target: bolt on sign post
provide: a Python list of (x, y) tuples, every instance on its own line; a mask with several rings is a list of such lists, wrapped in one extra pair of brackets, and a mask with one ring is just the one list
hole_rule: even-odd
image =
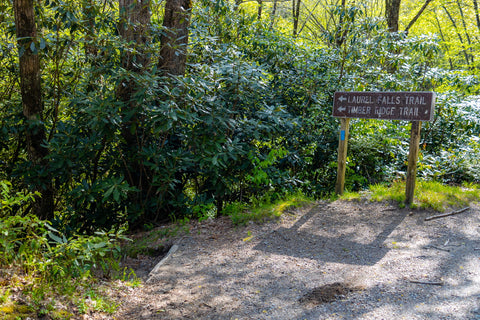
[(340, 132), (338, 154), (338, 158), (337, 181), (335, 190), (337, 194), (342, 194), (344, 189), (347, 150), (349, 127), (349, 119), (354, 118), (390, 120), (404, 120), (411, 121), (411, 136), (410, 140), (406, 187), (406, 204), (409, 205), (413, 202), (419, 145), (421, 124), (422, 121), (432, 121), (434, 112), (435, 100), (436, 96), (434, 92), (335, 92), (334, 97), (333, 112), (333, 116), (340, 118), (341, 125)]

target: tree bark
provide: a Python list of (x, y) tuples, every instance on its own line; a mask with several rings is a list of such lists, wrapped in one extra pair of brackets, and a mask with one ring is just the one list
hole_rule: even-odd
[(300, 11), (301, 0), (292, 0), (292, 7), (293, 25), (293, 36), (296, 37), (298, 33), (298, 27)]
[(340, 16), (336, 34), (335, 35), (335, 42), (337, 46), (337, 47), (341, 47), (345, 39), (347, 33), (348, 27), (344, 25), (346, 23), (345, 19), (346, 11), (346, 0), (342, 0), (341, 3), (342, 12)]
[(138, 90), (138, 85), (133, 77), (129, 73), (144, 73), (150, 61), (145, 49), (149, 39), (150, 17), (150, 0), (119, 0), (120, 20), (118, 24), (119, 33), (125, 43), (121, 58), (121, 65), (127, 71), (127, 75), (121, 80), (117, 88), (117, 97), (124, 105), (123, 119), (121, 131), (123, 142), (121, 146), (123, 151), (125, 167), (125, 176), (129, 184), (136, 187), (139, 191), (136, 199), (130, 199), (140, 205), (146, 197), (150, 188), (150, 175), (144, 165), (139, 155), (143, 147), (143, 142), (145, 138), (141, 130), (143, 121), (139, 118), (141, 106), (138, 102), (134, 100), (134, 96)]
[[(26, 119), (26, 141), (28, 158), (37, 169), (48, 172), (45, 168), (49, 165), (45, 157), (48, 155), (49, 151), (44, 145), (46, 138), (45, 129), (43, 123), (43, 108), (40, 65), (40, 59), (38, 53), (39, 46), (38, 43), (33, 0), (14, 0), (14, 6), (16, 33), (19, 52), (19, 59), (20, 79), (23, 113)], [(33, 208), (34, 214), (43, 219), (49, 219), (53, 218), (54, 206), (52, 181), (47, 173), (47, 177), (37, 178), (36, 185), (34, 189), (40, 193), (40, 198), (36, 198)]]
[(400, 10), (401, 0), (385, 0), (385, 11), (388, 29), (391, 32), (398, 32), (399, 30), (399, 14)]
[[(187, 56), (188, 36), (191, 12), (191, 0), (166, 0), (163, 25), (164, 29), (161, 38), (161, 43), (160, 58), (158, 64), (161, 75), (171, 77), (185, 75)], [(184, 184), (184, 173), (181, 168), (177, 168), (174, 174), (175, 183), (173, 182), (172, 190), (168, 196), (172, 198), (173, 202), (175, 203), (169, 213), (164, 212), (167, 218), (174, 210), (183, 210), (178, 204), (176, 199), (183, 196)], [(175, 132), (174, 128), (168, 133), (169, 147), (176, 151), (182, 149), (182, 140)], [(234, 1), (238, 6), (241, 1)]]
[(134, 50), (126, 50), (122, 57), (122, 67), (129, 71), (140, 72), (145, 69), (149, 62), (148, 55), (144, 52), (149, 36), (148, 36), (150, 25), (150, 0), (119, 0), (120, 20), (118, 27), (120, 35), (127, 44), (131, 44), (135, 47)]
[(262, 16), (263, 6), (263, 0), (257, 0), (258, 4), (257, 19), (258, 20), (260, 21)]
[(189, 21), (190, 23), (191, 4), (190, 0), (166, 0), (163, 26), (165, 29), (161, 37), (161, 48), (160, 53), (159, 68), (163, 73), (165, 75), (184, 75), (185, 71), (187, 54), (188, 35)]

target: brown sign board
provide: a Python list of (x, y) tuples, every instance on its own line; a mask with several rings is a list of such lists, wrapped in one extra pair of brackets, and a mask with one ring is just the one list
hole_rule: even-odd
[(372, 119), (395, 120), (424, 121), (432, 121), (434, 112), (435, 98), (436, 96), (434, 92), (335, 92), (334, 97), (333, 116), (341, 118), (359, 118)]

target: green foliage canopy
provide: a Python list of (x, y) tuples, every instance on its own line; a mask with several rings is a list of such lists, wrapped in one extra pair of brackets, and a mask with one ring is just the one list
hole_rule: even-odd
[[(296, 38), (284, 33), (286, 27), (274, 27), (288, 22), (288, 15), (277, 16), (276, 25), (249, 13), (248, 6), (219, 1), (196, 1), (191, 21), (186, 75), (173, 77), (159, 73), (154, 62), (160, 51), (160, 35), (164, 32), (159, 3), (151, 2), (152, 18), (144, 51), (151, 62), (136, 72), (121, 67), (124, 53), (136, 49), (118, 34), (119, 11), (115, 2), (72, 2), (47, 1), (36, 7), (39, 40), (28, 48), (16, 47), (11, 2), (2, 4), (0, 28), (0, 61), (2, 76), (0, 80), (0, 178), (11, 180), (19, 191), (34, 185), (43, 175), (54, 177), (57, 210), (54, 225), (67, 232), (93, 232), (99, 227), (108, 228), (128, 224), (133, 227), (185, 217), (200, 217), (214, 207), (218, 215), (227, 203), (248, 202), (268, 193), (276, 198), (299, 189), (311, 195), (322, 196), (334, 190), (338, 122), (331, 116), (332, 97), (335, 90), (435, 90), (439, 96), (434, 123), (425, 124), (419, 175), (451, 182), (478, 181), (478, 100), (464, 95), (478, 92), (478, 82), (472, 59), (466, 64), (447, 44), (446, 33), (428, 34), (420, 29), (432, 21), (432, 16), (441, 7), (431, 6), (409, 35), (389, 33), (375, 6), (346, 6), (318, 5), (328, 13), (321, 17), (312, 8), (304, 18), (305, 26)], [(405, 170), (408, 130), (408, 123), (357, 120), (352, 125), (347, 187), (353, 189), (402, 177)], [(24, 50), (31, 50), (41, 56), (44, 103), (49, 166), (41, 169), (32, 165), (26, 157), (24, 135), (26, 127), (22, 114), (18, 79), (18, 56)], [(134, 84), (135, 91), (127, 102), (118, 98), (118, 88), (126, 79)], [(136, 137), (136, 144), (125, 148), (125, 127)], [(139, 176), (149, 187), (142, 190), (128, 182)], [(135, 171), (132, 163), (140, 164), (141, 172)], [(453, 16), (460, 22), (461, 13), (457, 10)], [(436, 19), (445, 20), (445, 16), (437, 14)]]

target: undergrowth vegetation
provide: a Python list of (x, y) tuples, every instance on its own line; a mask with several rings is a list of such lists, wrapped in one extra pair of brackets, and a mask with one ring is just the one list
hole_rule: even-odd
[(229, 216), (234, 225), (244, 225), (251, 221), (260, 222), (278, 218), (290, 210), (304, 206), (313, 202), (313, 199), (300, 193), (288, 195), (273, 201), (267, 197), (248, 205), (239, 202), (230, 204), (225, 208), (225, 215)]
[[(17, 85), (4, 85), (10, 89), (0, 94), (9, 98), (0, 100), (0, 178), (14, 186), (14, 192), (43, 190), (46, 177), (50, 177), (56, 201), (51, 226), (68, 235), (79, 233), (92, 234), (98, 230), (118, 230), (121, 226), (136, 229), (182, 219), (203, 219), (224, 214), (230, 205), (248, 205), (271, 195), (278, 197), (300, 191), (311, 197), (325, 197), (334, 190), (338, 139), (338, 121), (331, 116), (334, 91), (436, 91), (437, 97), (434, 121), (423, 124), (418, 176), (447, 183), (478, 182), (480, 175), (479, 114), (478, 79), (472, 71), (447, 68), (443, 39), (437, 35), (392, 33), (386, 29), (384, 20), (371, 18), (362, 6), (329, 8), (333, 20), (345, 19), (342, 39), (334, 42), (339, 30), (325, 30), (300, 37), (291, 37), (230, 2), (218, 0), (215, 4), (204, 1), (196, 2), (190, 22), (188, 56), (184, 74), (173, 77), (162, 75), (151, 63), (143, 67), (140, 74), (129, 74), (122, 66), (123, 54), (116, 49), (129, 46), (117, 33), (115, 23), (120, 14), (112, 1), (91, 9), (101, 15), (94, 21), (99, 43), (96, 57), (87, 55), (92, 35), (80, 27), (79, 15), (89, 22), (91, 12), (79, 12), (75, 6), (58, 5), (52, 0), (39, 9), (38, 24), (42, 26), (41, 46), (34, 48), (43, 64), (45, 118), (42, 124), (49, 135), (43, 146), (49, 150), (45, 166), (36, 165), (28, 158), (24, 135), (28, 130), (21, 116), (22, 95)], [(405, 178), (410, 123), (399, 121), (354, 120), (351, 125), (346, 185), (347, 190), (360, 190), (370, 185)], [(1, 61), (6, 79), (15, 78), (18, 62), (10, 4), (5, 4), (6, 13), (0, 23), (2, 48)], [(147, 41), (142, 48), (151, 57), (159, 54), (161, 22), (160, 13), (155, 11), (152, 15)], [(118, 89), (126, 77), (135, 83), (135, 90), (128, 102), (119, 99)], [(14, 215), (19, 209), (11, 207), (9, 212)]]
[[(390, 32), (384, 19), (367, 2), (342, 1), (342, 5), (319, 1), (303, 18), (304, 24), (291, 35), (290, 17), (280, 0), (269, 22), (257, 7), (276, 3), (198, 0), (188, 15), (188, 38), (185, 49), (181, 44), (172, 56), (185, 56), (186, 61), (173, 64), (183, 72), (165, 72), (161, 61), (166, 33), (162, 1), (141, 1), (149, 4), (148, 23), (141, 25), (124, 17), (128, 10), (118, 8), (122, 1), (48, 1), (26, 1), (35, 16), (36, 36), (16, 38), (19, 26), (14, 13), (15, 0), (0, 2), (0, 282), (0, 301), (13, 311), (20, 305), (7, 305), (10, 300), (24, 299), (28, 308), (24, 312), (66, 319), (69, 315), (58, 315), (54, 292), (71, 298), (78, 314), (97, 308), (112, 313), (116, 305), (103, 299), (98, 285), (99, 277), (128, 279), (131, 273), (121, 268), (118, 260), (125, 254), (133, 256), (149, 252), (148, 242), (173, 235), (191, 220), (202, 221), (225, 215), (238, 225), (275, 218), (292, 208), (316, 199), (330, 197), (335, 187), (339, 125), (332, 113), (334, 91), (435, 91), (437, 96), (434, 121), (422, 124), (418, 170), (419, 181), (413, 206), (438, 210), (465, 205), (479, 196), (476, 185), (480, 179), (480, 83), (474, 57), (475, 43), (465, 46), (462, 39), (478, 42), (478, 35), (456, 39), (460, 32), (451, 15), (437, 15), (437, 11), (456, 12), (463, 2), (442, 2), (409, 32)], [(351, 193), (369, 189), (370, 199), (403, 201), (409, 142), (410, 122), (354, 119), (351, 123), (345, 186)], [(39, 83), (39, 113), (29, 118), (21, 79), (23, 57), (39, 58), (38, 72), (34, 74)], [(152, 230), (156, 232), (122, 252), (125, 232)], [(43, 200), (51, 200), (46, 216), (34, 215)], [(480, 28), (464, 21), (464, 32), (480, 32)], [(144, 33), (133, 39), (124, 36), (125, 29)], [(41, 152), (33, 153), (32, 136), (42, 136), (36, 145)], [(177, 223), (174, 229), (156, 229), (169, 222)], [(433, 20), (437, 33), (429, 31)], [(465, 17), (460, 9), (456, 19)]]
[(17, 206), (20, 212), (30, 205), (35, 196), (27, 191), (12, 193), (9, 182), (0, 182), (2, 188), (2, 207), (0, 225), (0, 318), (5, 319), (21, 319), (47, 316), (54, 319), (69, 319), (92, 310), (111, 313), (116, 310), (116, 303), (108, 299), (99, 283), (101, 278), (119, 278), (128, 282), (130, 277), (125, 275), (125, 271), (120, 268), (119, 263), (121, 256), (121, 243), (128, 240), (122, 233), (97, 232), (92, 236), (78, 235), (68, 237), (52, 227), (50, 222), (29, 214), (23, 215), (8, 215), (9, 210)]
[[(414, 201), (410, 206), (410, 208), (432, 209), (436, 211), (443, 212), (448, 209), (456, 209), (466, 207), (471, 203), (478, 202), (480, 198), (480, 190), (478, 184), (466, 183), (462, 185), (449, 185), (433, 180), (419, 180), (416, 184)], [(394, 201), (401, 207), (405, 207), (405, 181), (401, 180), (397, 180), (390, 184), (378, 184), (370, 186), (368, 189), (361, 192), (348, 192), (341, 196), (341, 199), (350, 200), (367, 199), (378, 202), (385, 201)]]

